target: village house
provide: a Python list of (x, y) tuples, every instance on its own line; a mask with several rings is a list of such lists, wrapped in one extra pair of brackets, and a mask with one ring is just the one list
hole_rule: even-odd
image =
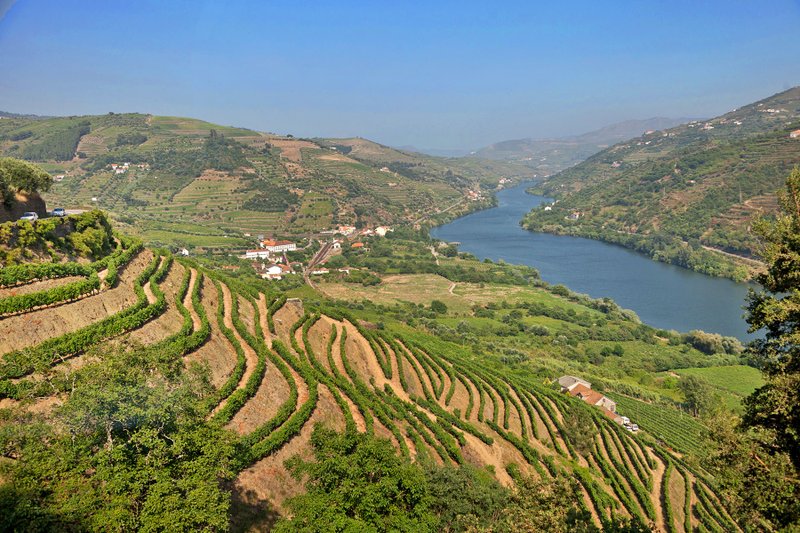
[(340, 225), (338, 228), (338, 233), (340, 233), (346, 236), (352, 235), (356, 230), (356, 226), (344, 225)]
[(590, 389), (591, 387), (591, 383), (575, 376), (566, 375), (559, 378), (558, 382), (561, 387), (561, 392), (569, 392), (574, 389), (578, 385), (582, 385)]
[(799, 129), (791, 132), (790, 133), (790, 138), (800, 138), (800, 129)]
[(383, 226), (380, 226), (375, 228), (375, 234), (381, 237), (385, 237), (388, 232), (393, 230), (391, 228)]
[(351, 248), (354, 249), (359, 249), (364, 247), (364, 243), (362, 242), (356, 242), (351, 244)]
[(296, 244), (290, 241), (283, 240), (279, 241), (270, 239), (260, 242), (261, 247), (271, 253), (280, 253), (290, 251), (294, 251), (297, 249)]
[(616, 414), (616, 402), (597, 391), (592, 390), (590, 382), (574, 376), (568, 375), (564, 375), (557, 380), (562, 392), (566, 393), (586, 403), (600, 408), (603, 413), (617, 423), (624, 424), (625, 418)]
[(278, 280), (282, 279), (284, 275), (291, 274), (293, 273), (292, 269), (287, 265), (279, 264), (271, 264), (269, 265), (262, 265), (262, 268), (260, 272), (262, 279)]

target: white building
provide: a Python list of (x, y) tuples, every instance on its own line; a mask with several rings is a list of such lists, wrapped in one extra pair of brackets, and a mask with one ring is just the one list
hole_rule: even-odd
[(253, 260), (256, 259), (267, 259), (271, 256), (269, 250), (261, 249), (254, 250), (247, 250), (245, 254), (245, 258)]
[(294, 251), (297, 249), (296, 244), (290, 241), (284, 241), (286, 240), (278, 241), (273, 240), (265, 240), (261, 242), (261, 247), (271, 253), (281, 253), (290, 251)]

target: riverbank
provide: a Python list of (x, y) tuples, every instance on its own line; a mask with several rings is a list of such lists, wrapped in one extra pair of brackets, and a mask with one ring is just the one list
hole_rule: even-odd
[[(521, 222), (522, 226), (529, 231), (549, 233), (555, 235), (565, 235), (596, 240), (625, 247), (640, 253), (653, 260), (673, 265), (706, 275), (730, 279), (737, 282), (745, 282), (753, 279), (762, 269), (758, 261), (704, 245), (699, 242), (689, 243), (677, 236), (665, 234), (644, 235), (619, 229), (613, 229), (601, 226), (586, 218), (586, 214), (561, 207), (556, 202), (549, 210), (535, 209), (525, 215)], [(533, 193), (540, 192), (535, 187), (525, 192)]]
[(535, 183), (528, 182), (497, 193), (497, 207), (476, 212), (430, 230), (433, 237), (449, 242), (459, 241), (461, 251), (468, 252), (479, 258), (531, 266), (539, 271), (543, 280), (551, 284), (562, 284), (576, 292), (587, 294), (594, 298), (610, 298), (623, 308), (633, 310), (646, 323), (662, 329), (684, 331), (699, 329), (748, 340), (752, 338), (741, 316), (749, 285), (709, 276), (663, 262), (658, 262), (630, 249), (598, 240), (533, 232), (522, 228), (519, 223), (523, 216), (539, 206), (552, 201), (548, 198), (526, 194), (525, 189)]

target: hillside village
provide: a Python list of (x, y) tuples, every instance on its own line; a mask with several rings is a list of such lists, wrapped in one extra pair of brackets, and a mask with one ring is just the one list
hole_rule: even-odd
[[(390, 226), (381, 226), (358, 230), (355, 226), (341, 225), (334, 229), (321, 231), (319, 237), (330, 236), (326, 241), (309, 239), (304, 249), (299, 249), (296, 242), (286, 240), (262, 239), (258, 241), (259, 248), (246, 250), (239, 258), (252, 261), (252, 267), (263, 279), (272, 280), (282, 280), (285, 276), (294, 274), (321, 275), (331, 272), (323, 266), (331, 257), (341, 253), (343, 243), (355, 250), (359, 250), (365, 247), (364, 239), (371, 237), (384, 237), (393, 230)], [(306, 262), (290, 260), (287, 253), (305, 249), (311, 247), (314, 242), (319, 242), (320, 250), (307, 258)], [(336, 269), (340, 272), (347, 274), (350, 269)]]

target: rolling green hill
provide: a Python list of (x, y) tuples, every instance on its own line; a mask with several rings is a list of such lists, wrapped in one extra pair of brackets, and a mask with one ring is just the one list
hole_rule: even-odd
[(691, 123), (625, 141), (600, 152), (572, 168), (562, 172), (542, 183), (539, 191), (559, 200), (546, 212), (544, 206), (527, 217), (524, 224), (531, 229), (598, 238), (640, 250), (655, 258), (711, 274), (743, 279), (759, 265), (736, 257), (752, 258), (757, 248), (757, 241), (748, 229), (753, 217), (759, 215), (769, 216), (777, 207), (776, 192), (791, 169), (800, 163), (800, 137), (792, 138), (789, 133), (800, 128), (800, 88), (794, 88), (707, 121)]
[[(305, 235), (345, 224), (363, 226), (420, 222), (436, 216), (450, 217), (488, 204), (500, 178), (527, 178), (533, 173), (522, 165), (473, 159), (445, 159), (397, 150), (362, 139), (301, 139), (212, 124), (195, 119), (134, 114), (112, 114), (97, 116), (47, 118), (14, 115), (0, 120), (0, 154), (36, 161), (58, 178), (45, 198), (51, 207), (84, 208), (99, 207), (108, 211), (123, 228), (144, 238), (148, 242), (208, 248), (249, 246), (252, 241), (243, 234)], [(482, 199), (469, 199), (468, 191), (482, 192)], [(112, 167), (126, 162), (131, 164), (123, 171)]]
[[(593, 300), (541, 282), (532, 268), (478, 261), (467, 255), (433, 257), (430, 247), (438, 244), (402, 228), (384, 239), (369, 239), (366, 249), (345, 248), (337, 262), (354, 270), (329, 274), (310, 287), (299, 278), (267, 283), (246, 267), (230, 277), (219, 260), (189, 261), (124, 237), (91, 264), (76, 260), (0, 270), (0, 386), (1, 493), (5, 519), (50, 528), (104, 529), (109, 520), (123, 520), (133, 529), (262, 529), (286, 512), (287, 498), (304, 492), (303, 481), (290, 475), (289, 457), (309, 457), (316, 423), (351, 436), (362, 434), (386, 439), (404, 463), (429, 469), (475, 467), (510, 488), (528, 479), (543, 483), (567, 483), (571, 496), (563, 503), (594, 527), (627, 518), (662, 531), (739, 531), (699, 460), (708, 447), (704, 423), (679, 412), (674, 388), (654, 373), (679, 368), (712, 368), (739, 362), (736, 354), (698, 352), (680, 336), (654, 330), (608, 300)], [(634, 435), (597, 409), (554, 388), (553, 380), (566, 372), (591, 380), (595, 390), (614, 392), (621, 410), (644, 429)], [(96, 211), (63, 219), (78, 229), (103, 217)], [(370, 271), (380, 284), (363, 284), (352, 272)]]

